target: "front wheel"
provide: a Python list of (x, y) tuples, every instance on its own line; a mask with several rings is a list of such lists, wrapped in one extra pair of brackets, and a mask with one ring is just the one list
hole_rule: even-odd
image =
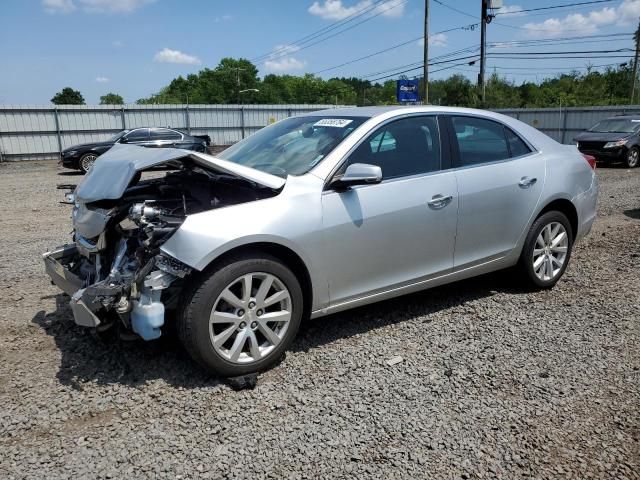
[(80, 158), (79, 165), (83, 173), (88, 173), (97, 159), (97, 155), (94, 153), (88, 153), (86, 154), (85, 154)]
[(276, 258), (264, 255), (252, 257), (239, 257), (220, 265), (192, 287), (184, 297), (182, 311), (178, 321), (178, 332), (183, 344), (193, 359), (212, 372), (224, 376), (237, 376), (264, 370), (274, 365), (290, 345), (298, 331), (303, 311), (303, 296), (299, 281), (291, 271)]
[(570, 224), (566, 216), (558, 211), (550, 211), (540, 216), (532, 225), (525, 241), (519, 262), (519, 268), (525, 280), (532, 286), (542, 289), (552, 288), (563, 274), (567, 267), (571, 254), (573, 242), (573, 236)]
[(640, 163), (640, 151), (637, 147), (633, 147), (628, 150), (625, 161), (627, 168), (637, 168)]

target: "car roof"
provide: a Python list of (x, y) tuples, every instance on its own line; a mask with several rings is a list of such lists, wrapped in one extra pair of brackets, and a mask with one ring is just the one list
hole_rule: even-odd
[(332, 115), (344, 117), (360, 117), (373, 118), (391, 112), (396, 112), (400, 116), (403, 112), (412, 113), (440, 113), (469, 114), (495, 117), (502, 116), (490, 111), (477, 109), (458, 107), (451, 107), (432, 105), (408, 105), (404, 106), (395, 105), (391, 106), (350, 107), (321, 110), (305, 114), (312, 116), (332, 116)]

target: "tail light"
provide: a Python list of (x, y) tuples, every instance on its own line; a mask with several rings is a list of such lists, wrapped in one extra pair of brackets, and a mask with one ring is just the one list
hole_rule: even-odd
[(582, 155), (592, 169), (595, 171), (596, 167), (596, 158), (593, 156), (585, 154), (582, 154)]

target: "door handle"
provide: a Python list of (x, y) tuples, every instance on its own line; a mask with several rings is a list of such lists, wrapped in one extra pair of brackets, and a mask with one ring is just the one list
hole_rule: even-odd
[(440, 209), (446, 207), (453, 199), (452, 195), (446, 196), (439, 194), (433, 196), (431, 200), (427, 202), (429, 206), (434, 209)]
[(526, 176), (521, 178), (519, 182), (519, 186), (523, 188), (527, 188), (533, 185), (537, 182), (537, 178), (533, 177), (528, 177)]

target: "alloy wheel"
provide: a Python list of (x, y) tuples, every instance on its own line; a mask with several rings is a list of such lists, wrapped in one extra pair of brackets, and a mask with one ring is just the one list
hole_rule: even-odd
[(227, 361), (238, 364), (255, 363), (270, 354), (285, 337), (292, 315), (292, 306), (291, 295), (282, 281), (272, 274), (261, 272), (254, 272), (239, 277), (233, 281), (220, 293), (213, 306), (209, 320), (210, 340), (216, 352)]
[(88, 173), (97, 158), (97, 155), (89, 154), (84, 156), (83, 156), (81, 160), (81, 166), (82, 170), (86, 173)]
[(640, 152), (637, 148), (633, 148), (628, 152), (627, 157), (627, 166), (630, 168), (634, 168), (639, 165), (638, 164), (640, 159)]
[(569, 240), (565, 227), (560, 222), (552, 222), (543, 227), (536, 240), (532, 255), (533, 269), (537, 277), (543, 281), (549, 281), (555, 278), (561, 271), (566, 259), (568, 250)]

